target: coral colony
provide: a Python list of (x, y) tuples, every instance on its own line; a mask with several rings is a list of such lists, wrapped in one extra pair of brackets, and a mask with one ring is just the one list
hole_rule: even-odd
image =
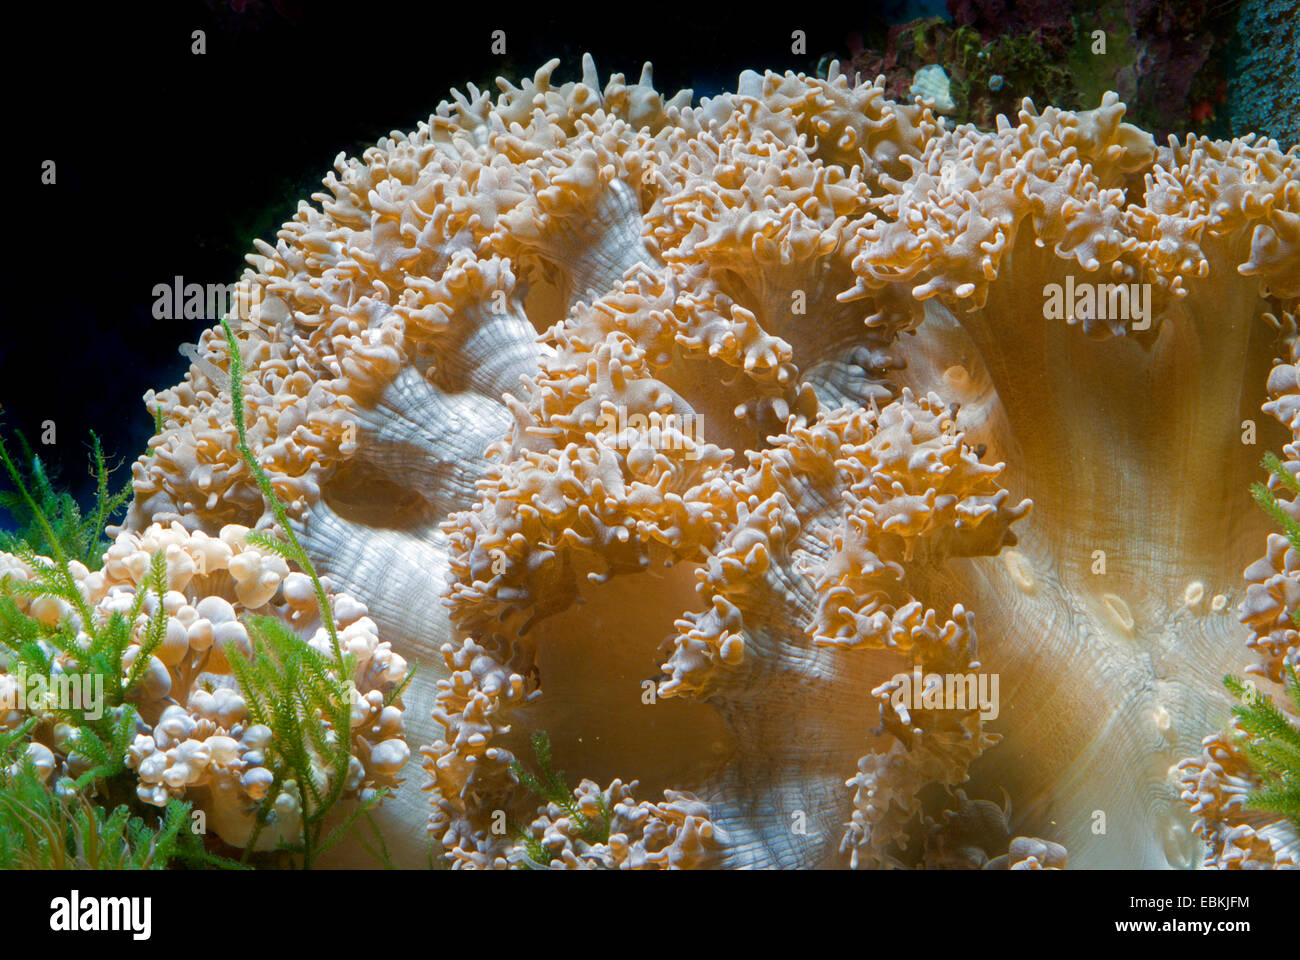
[[(444, 864), (462, 868), (1012, 867), (1294, 867), (1300, 859), (1294, 702), (1282, 687), (1300, 660), (1300, 382), (1300, 154), (1265, 139), (1154, 141), (1113, 93), (1081, 112), (1024, 104), (988, 129), (945, 121), (934, 109), (949, 87), (941, 68), (918, 78), (916, 103), (889, 100), (883, 78), (743, 72), (733, 92), (700, 100), (615, 73), (603, 86), (589, 56), (578, 81), (554, 83), (555, 60), (494, 98), (470, 85), (420, 124), (336, 165), (272, 243), (258, 241), (220, 324), (185, 349), (192, 363), (181, 384), (145, 396), (159, 429), (133, 468), (131, 508), (101, 558), (66, 555), (56, 533), (0, 556), (10, 673), (108, 673), (104, 719), (42, 700), (1, 714), (9, 776), (71, 792), (101, 778), (139, 805), (202, 813), (226, 857), (290, 857), (307, 865)], [(977, 813), (999, 824), (984, 845), (956, 844), (953, 825)], [(1267, 450), (1282, 451), (1260, 509), (1246, 495)], [(157, 290), (159, 310), (189, 311), (181, 283)]]

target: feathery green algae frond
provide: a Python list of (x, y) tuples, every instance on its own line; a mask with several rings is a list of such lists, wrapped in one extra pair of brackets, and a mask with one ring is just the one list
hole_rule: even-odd
[(83, 793), (64, 786), (61, 790), (50, 789), (28, 759), (21, 761), (9, 774), (0, 773), (0, 866), (9, 869), (74, 870), (136, 870), (207, 866), (232, 868), (240, 865), (206, 851), (201, 837), (192, 830), (191, 804), (173, 799), (163, 810), (149, 809), (140, 817), (127, 803), (109, 809), (91, 802)]
[(268, 475), (248, 445), (244, 412), (242, 381), (244, 369), (238, 342), (227, 320), (222, 319), (221, 324), (225, 334), (230, 355), (230, 386), (233, 417), (237, 432), (239, 450), (286, 539), (274, 538), (264, 534), (256, 538), (254, 542), (278, 553), (301, 568), (311, 580), (324, 626), (330, 638), (336, 662), (341, 664), (342, 656), (332, 612), (326, 593), (310, 559), (298, 540), (289, 522), (286, 508), (276, 493)]
[[(1224, 683), (1241, 702), (1233, 708), (1237, 726), (1242, 732), (1241, 748), (1261, 784), (1247, 796), (1248, 808), (1282, 814), (1300, 830), (1300, 726), (1268, 696), (1230, 675)], [(1284, 672), (1285, 688), (1293, 709), (1300, 708), (1300, 677), (1294, 667), (1287, 665)]]
[[(256, 824), (244, 857), (252, 850), (272, 811), (274, 800), (289, 781), (297, 785), (302, 807), (302, 842), (285, 849), (301, 858), (302, 868), (309, 868), (317, 857), (344, 836), (362, 816), (374, 827), (369, 811), (385, 798), (386, 788), (378, 790), (356, 805), (338, 826), (326, 835), (327, 818), (343, 797), (351, 763), (351, 693), (355, 659), (343, 653), (329, 600), (313, 564), (294, 532), (286, 510), (267, 474), (248, 445), (243, 398), (243, 362), (238, 343), (227, 320), (221, 321), (230, 355), (230, 392), (239, 450), (277, 522), (280, 536), (268, 531), (249, 532), (246, 541), (277, 554), (303, 571), (310, 578), (323, 625), (330, 640), (332, 656), (328, 659), (273, 617), (245, 617), (253, 649), (249, 658), (227, 647), (229, 662), (245, 696), (251, 718), (272, 730), (272, 745), (267, 761), (275, 779), (258, 811)], [(392, 703), (414, 676), (414, 667), (385, 701)], [(380, 860), (387, 858), (382, 839), (378, 837)], [(329, 787), (322, 793), (321, 780)]]
[[(1231, 676), (1224, 678), (1225, 685), (1241, 703), (1232, 709), (1242, 735), (1242, 750), (1261, 785), (1247, 796), (1248, 807), (1283, 815), (1300, 830), (1300, 728), (1295, 717), (1300, 716), (1300, 679), (1293, 665), (1283, 664), (1284, 691), (1291, 704), (1291, 716), (1287, 715), (1272, 699), (1258, 691), (1255, 685)], [(1257, 482), (1250, 487), (1254, 499), (1279, 525), (1293, 549), (1300, 551), (1300, 526), (1284, 508), (1267, 484)], [(1269, 451), (1261, 464), (1276, 478), (1278, 486), (1300, 496), (1300, 479), (1292, 475), (1278, 456)], [(1288, 614), (1293, 623), (1300, 627), (1300, 604)]]
[[(1282, 530), (1293, 548), (1300, 550), (1300, 525), (1289, 515), (1278, 501), (1272, 490), (1265, 483), (1257, 482), (1251, 485), (1251, 493), (1258, 504), (1272, 517)], [(1300, 494), (1300, 480), (1290, 474), (1276, 454), (1270, 452), (1265, 455), (1262, 464), (1279, 481), (1282, 486), (1295, 494)], [(1293, 620), (1300, 624), (1300, 606), (1290, 613)]]
[[(100, 523), (110, 510), (111, 498), (100, 497), (101, 507), (77, 527), (63, 524), (75, 515), (76, 505), (68, 494), (54, 492), (44, 474), (34, 467), (40, 486), (34, 493), (0, 441), (0, 456), (17, 491), (11, 497), (27, 509), (30, 528), (38, 532), (42, 544), (53, 556), (47, 559), (25, 540), (10, 540), (7, 546), (31, 571), (32, 579), (20, 581), (13, 577), (0, 578), (0, 652), (7, 654), (7, 673), (48, 678), (57, 673), (79, 677), (82, 692), (88, 683), (97, 692), (102, 690), (102, 703), (84, 695), (61, 702), (56, 698), (29, 705), (42, 725), (66, 725), (68, 729), (57, 749), (64, 754), (76, 754), (83, 771), (69, 784), (72, 790), (92, 789), (111, 795), (130, 794), (125, 757), (136, 732), (138, 714), (131, 701), (153, 654), (164, 638), (166, 620), (162, 602), (167, 582), (166, 556), (156, 555), (128, 613), (117, 612), (98, 623), (78, 586), (72, 567), (86, 547), (87, 523)], [(18, 598), (32, 599), (50, 597), (64, 604), (69, 613), (50, 623), (27, 614), (18, 606)], [(150, 591), (157, 598), (133, 663), (128, 668), (123, 661), (133, 642), (132, 630)], [(96, 457), (101, 495), (106, 489), (107, 476), (96, 442)], [(47, 509), (70, 510), (51, 518)]]
[(105, 527), (126, 505), (132, 490), (130, 479), (117, 490), (110, 490), (110, 478), (115, 469), (107, 464), (99, 439), (91, 432), (90, 474), (95, 480), (95, 498), (91, 510), (84, 517), (76, 500), (65, 490), (57, 490), (45, 465), (20, 432), (17, 436), (22, 454), (16, 464), (0, 437), (0, 457), (13, 489), (0, 491), (0, 509), (12, 516), (17, 532), (0, 532), (0, 549), (12, 552), (22, 544), (37, 553), (79, 561), (92, 571), (98, 569), (109, 543), (104, 535)]
[[(541, 773), (540, 778), (517, 761), (512, 761), (510, 769), (520, 784), (540, 798), (561, 808), (577, 829), (577, 835), (590, 844), (608, 843), (612, 816), (602, 793), (599, 801), (600, 819), (590, 818), (580, 810), (574, 793), (566, 784), (563, 771), (556, 771), (553, 766), (549, 736), (545, 731), (536, 731), (531, 738), (532, 747)], [(527, 828), (516, 825), (513, 831), (520, 843), (524, 845), (527, 852), (526, 864), (537, 867), (545, 867), (555, 859), (550, 850), (528, 832)]]

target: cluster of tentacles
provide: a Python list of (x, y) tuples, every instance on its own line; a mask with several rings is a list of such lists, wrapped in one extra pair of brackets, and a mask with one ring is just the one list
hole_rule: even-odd
[[(1242, 439), (1264, 396), (1277, 334), (1262, 316), (1287, 316), (1300, 294), (1300, 156), (1265, 141), (1153, 143), (1111, 94), (1092, 112), (1024, 109), (992, 131), (948, 126), (925, 105), (890, 102), (880, 82), (744, 72), (735, 91), (696, 103), (614, 75), (602, 89), (589, 58), (579, 82), (552, 84), (555, 61), (494, 99), (470, 86), (408, 135), (394, 133), (356, 159), (339, 158), (322, 191), (251, 257), (232, 316), (241, 335), (250, 440), (314, 562), (337, 589), (362, 599), (385, 641), (421, 669), (404, 699), (406, 737), (425, 757), (378, 816), (399, 861), (423, 863), (426, 825), (437, 851), (458, 866), (571, 866), (1063, 866), (1180, 866), (1198, 861), (1190, 818), (1167, 772), (1227, 716), (1221, 677), (1245, 664), (1247, 634), (1227, 612), (1240, 597), (1267, 656), (1294, 656), (1295, 634), (1269, 632), (1278, 612), (1240, 583), (1268, 528), (1246, 493), (1263, 451), (1285, 439), (1266, 423)], [(185, 382), (145, 398), (164, 426), (136, 467), (130, 529), (175, 521), (194, 531), (274, 522), (234, 442), (225, 344), (215, 329), (202, 335)], [(585, 777), (570, 801), (538, 798), (519, 781), (529, 732), (547, 730), (560, 765)], [(993, 674), (1001, 681), (996, 711), (950, 694)], [(1091, 291), (1057, 320), (1044, 308), (1051, 287)], [(1013, 798), (994, 830), (981, 806), (1002, 789)], [(1254, 581), (1294, 577), (1288, 553)], [(1265, 587), (1279, 605), (1293, 604), (1292, 586)]]

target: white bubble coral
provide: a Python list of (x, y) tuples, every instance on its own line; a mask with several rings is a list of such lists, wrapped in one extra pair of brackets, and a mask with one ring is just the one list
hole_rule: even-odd
[[(892, 104), (875, 83), (744, 72), (735, 91), (699, 102), (615, 75), (602, 89), (588, 57), (579, 83), (552, 84), (556, 60), (498, 97), (458, 92), (410, 135), (392, 134), (358, 159), (339, 158), (322, 191), (249, 260), (239, 304), (250, 438), (315, 565), (364, 605), (395, 651), (423, 668), (409, 692), (408, 731), (425, 747), (435, 841), (461, 866), (517, 864), (523, 840), (500, 822), (521, 823), (565, 865), (832, 866), (917, 864), (925, 818), (954, 802), (931, 784), (1012, 795), (1019, 867), (1082, 866), (1188, 866), (1198, 861), (1190, 819), (1165, 773), (1227, 712), (1220, 677), (1241, 665), (1243, 627), (1221, 611), (1242, 597), (1241, 570), (1263, 542), (1268, 523), (1246, 496), (1261, 454), (1284, 438), (1254, 416), (1265, 395), (1274, 331), (1259, 318), (1293, 309), (1300, 286), (1300, 157), (1270, 141), (1189, 139), (1158, 148), (1110, 93), (1095, 111), (1024, 108), (991, 131), (947, 126), (928, 106)], [(130, 529), (175, 521), (195, 535), (271, 518), (234, 445), (222, 342), (209, 330), (183, 383), (147, 398), (164, 425), (137, 466)], [(549, 731), (560, 763), (624, 803), (620, 777), (638, 776), (657, 818), (643, 856), (631, 828), (588, 850), (518, 783), (512, 765), (529, 729)], [(1000, 709), (899, 700), (897, 675), (999, 676)], [(428, 804), (410, 778), (380, 819), (399, 862), (418, 865)], [(242, 603), (261, 601), (275, 579), (290, 611), (309, 605), (308, 590), (277, 568), (228, 560)], [(1077, 287), (1081, 298), (1051, 320), (1050, 295)], [(1276, 611), (1248, 596), (1262, 631)]]
[[(125, 763), (138, 776), (137, 795), (146, 803), (162, 806), (174, 797), (188, 800), (205, 813), (213, 831), (229, 844), (242, 847), (250, 842), (258, 806), (274, 780), (268, 751), (277, 750), (270, 727), (256, 721), (233, 673), (230, 657), (254, 655), (249, 630), (239, 618), (253, 611), (277, 618), (320, 652), (329, 653), (329, 643), (315, 604), (302, 598), (299, 578), (279, 556), (247, 542), (248, 527), (226, 524), (215, 538), (173, 523), (151, 525), (138, 533), (122, 531), (105, 552), (102, 570), (74, 577), (94, 621), (102, 626), (115, 614), (129, 615), (145, 590), (121, 663), (128, 678), (146, 642), (150, 621), (158, 612), (159, 600), (148, 579), (154, 556), (167, 557), (161, 639), (130, 698), (141, 719)], [(330, 599), (343, 650), (354, 658), (353, 693), (357, 699), (349, 732), (353, 769), (334, 772), (319, 751), (312, 758), (323, 788), (336, 776), (346, 776), (349, 797), (382, 786), (393, 787), (410, 753), (403, 738), (401, 700), (387, 703), (408, 666), (379, 635), (364, 605), (341, 593), (332, 593)], [(301, 804), (288, 780), (256, 845), (260, 851), (299, 841)], [(19, 559), (0, 553), (0, 569), (26, 580), (31, 573)], [(54, 653), (56, 670), (71, 664), (67, 653)], [(326, 718), (321, 718), (326, 740), (336, 735)], [(39, 597), (28, 612), (36, 616)]]

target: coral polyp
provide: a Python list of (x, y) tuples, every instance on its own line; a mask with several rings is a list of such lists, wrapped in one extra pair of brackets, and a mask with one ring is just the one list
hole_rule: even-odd
[[(1258, 413), (1264, 403), (1293, 431), (1294, 366), (1275, 366), (1300, 299), (1300, 153), (1259, 138), (1154, 142), (1112, 92), (1093, 110), (1022, 107), (989, 131), (944, 120), (931, 101), (894, 103), (879, 79), (743, 72), (734, 91), (705, 99), (656, 92), (650, 69), (602, 84), (588, 56), (579, 81), (555, 82), (556, 59), (495, 97), (470, 85), (417, 126), (336, 165), (272, 243), (258, 242), (230, 313), (239, 363), (218, 326), (201, 336), (184, 382), (145, 397), (162, 426), (134, 467), (134, 501), (110, 554), (109, 578), (139, 553), (203, 554), (246, 610), (310, 620), (305, 578), (245, 545), (246, 530), (287, 526), (321, 575), (358, 659), (353, 687), (365, 707), (349, 789), (396, 788), (372, 814), (396, 863), (467, 867), (1185, 867), (1200, 864), (1211, 803), (1181, 800), (1177, 765), (1224, 725), (1232, 702), (1221, 681), (1252, 661), (1296, 663), (1296, 630), (1278, 625), (1300, 598), (1295, 564), (1247, 493), (1264, 451), (1297, 441)], [(190, 781), (144, 751), (133, 764), (152, 799), (183, 794)], [(1275, 865), (1294, 863), (1296, 844), (1276, 827), (1231, 854)], [(530, 771), (529, 740), (542, 731), (578, 787)], [(239, 446), (230, 375), (241, 380), (248, 444), (274, 494), (266, 497)], [(416, 664), (399, 716), (383, 696)], [(345, 841), (326, 863), (363, 865), (361, 848)]]

